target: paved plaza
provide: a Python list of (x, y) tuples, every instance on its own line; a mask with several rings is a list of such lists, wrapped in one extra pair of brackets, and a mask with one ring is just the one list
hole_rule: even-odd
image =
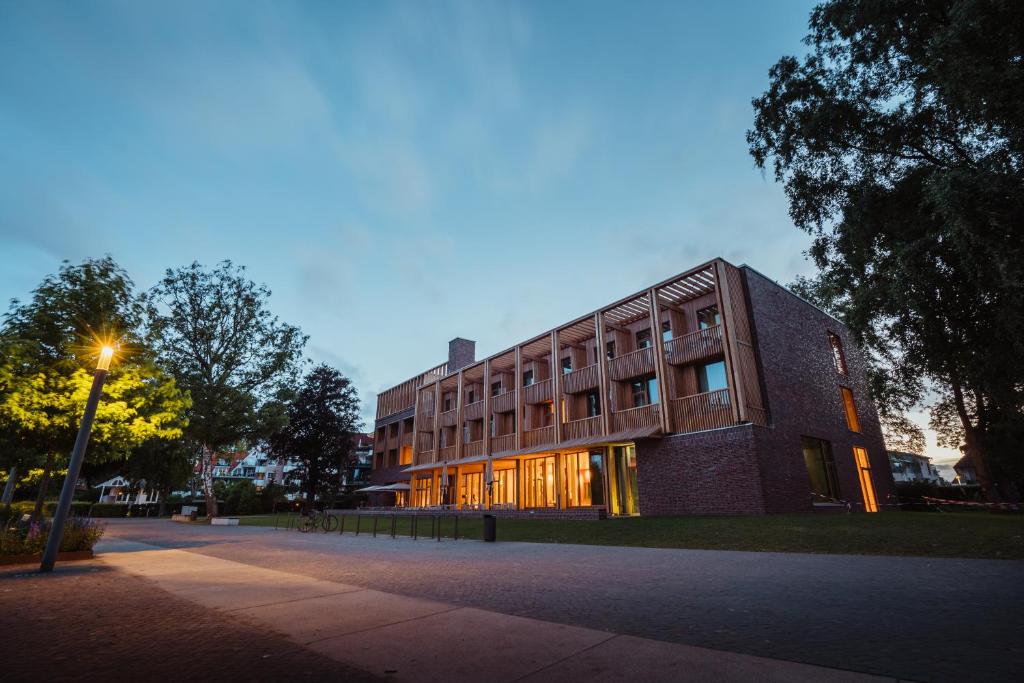
[[(1024, 562), (781, 554), (458, 541), (437, 541), (308, 534), (253, 527), (216, 528), (142, 520), (112, 522), (99, 549), (102, 567), (146, 580), (153, 591), (231, 616), (234, 627), (249, 626), (266, 638), (275, 635), (344, 665), (395, 680), (471, 680), (484, 671), (494, 680), (615, 680), (624, 671), (654, 670), (648, 680), (708, 679), (855, 680), (851, 673), (925, 681), (1013, 680), (1024, 662), (1018, 636), (1024, 621)], [(254, 647), (254, 662), (268, 649), (277, 656), (273, 644)]]

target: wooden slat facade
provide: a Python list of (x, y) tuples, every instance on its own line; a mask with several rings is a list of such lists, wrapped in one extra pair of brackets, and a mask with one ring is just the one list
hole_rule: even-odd
[[(380, 394), (378, 401), (378, 434), (384, 437), (374, 451), (386, 452), (398, 444), (413, 446), (413, 464), (435, 463), (549, 447), (556, 452), (560, 443), (585, 441), (630, 432), (681, 433), (732, 426), (746, 421), (765, 426), (770, 420), (762, 399), (742, 271), (719, 259), (674, 277), (448, 375), (446, 363)], [(701, 393), (698, 372), (705, 363), (724, 363), (727, 387)]]

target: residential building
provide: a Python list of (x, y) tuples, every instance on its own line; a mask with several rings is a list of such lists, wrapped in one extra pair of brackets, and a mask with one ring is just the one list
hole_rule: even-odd
[(945, 482), (933, 464), (931, 458), (914, 453), (895, 451), (888, 451), (890, 466), (894, 480), (900, 482), (927, 482), (941, 484)]
[(341, 490), (346, 493), (368, 485), (373, 464), (373, 446), (374, 438), (372, 434), (360, 434), (354, 435), (353, 457), (342, 473), (341, 478)]
[(894, 487), (876, 411), (869, 397), (864, 360), (847, 328), (833, 318), (751, 268), (715, 259), (478, 361), (474, 342), (456, 337), (449, 345), (449, 360), (379, 394), (375, 427), (373, 485), (409, 484), (411, 506), (446, 506), (459, 509), (489, 508), (511, 514), (570, 516), (767, 513), (801, 511), (829, 505), (872, 511), (891, 501)]
[(147, 488), (145, 479), (135, 482), (131, 482), (119, 475), (93, 487), (100, 489), (98, 503), (128, 504), (137, 505), (159, 502), (159, 493), (154, 489)]

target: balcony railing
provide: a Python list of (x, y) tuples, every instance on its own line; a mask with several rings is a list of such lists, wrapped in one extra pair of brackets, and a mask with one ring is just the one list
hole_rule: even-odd
[(654, 373), (654, 355), (652, 346), (630, 352), (612, 359), (608, 363), (609, 379), (617, 381), (622, 381), (649, 374)]
[(442, 460), (454, 460), (456, 456), (456, 446), (453, 445), (440, 448), (439, 459)]
[(562, 432), (563, 440), (576, 439), (580, 439), (600, 435), (602, 430), (602, 423), (600, 415), (567, 422), (563, 424)]
[(457, 413), (454, 409), (441, 413), (440, 418), (440, 423), (441, 427), (446, 427), (455, 426), (457, 419)]
[(617, 411), (612, 414), (612, 429), (616, 432), (640, 428), (657, 426), (659, 422), (658, 404), (651, 404), (646, 406), (637, 407), (621, 411)]
[(482, 419), (484, 416), (484, 400), (480, 400), (466, 405), (463, 412), (465, 420), (469, 421)]
[(433, 451), (433, 432), (420, 432), (418, 439), (417, 448), (417, 452)]
[(677, 432), (686, 432), (725, 427), (733, 424), (734, 418), (730, 402), (728, 388), (674, 399), (670, 401), (673, 424), (673, 430)]
[(563, 375), (562, 382), (564, 393), (579, 393), (597, 388), (599, 379), (598, 372), (598, 365), (595, 363)]
[(495, 413), (510, 412), (516, 410), (516, 394), (515, 390), (511, 390), (491, 398), (491, 410)]
[(522, 436), (523, 442), (523, 446), (527, 448), (549, 444), (553, 444), (555, 439), (555, 428), (553, 424), (548, 426), (536, 429), (524, 431)]
[(669, 363), (678, 365), (691, 363), (723, 353), (722, 329), (720, 324), (686, 334), (665, 342), (666, 359)]
[(483, 439), (463, 444), (463, 457), (472, 457), (479, 456), (484, 454), (484, 442)]
[(418, 452), (416, 456), (415, 461), (417, 465), (423, 464), (427, 464), (433, 462), (434, 453), (432, 449)]
[(515, 447), (515, 433), (508, 434), (491, 437), (490, 448), (492, 454), (513, 450)]
[(524, 387), (524, 403), (531, 404), (541, 403), (552, 400), (552, 380), (549, 378)]

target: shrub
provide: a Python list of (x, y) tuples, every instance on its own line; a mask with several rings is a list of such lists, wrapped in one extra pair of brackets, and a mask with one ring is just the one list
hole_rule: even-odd
[[(48, 520), (31, 524), (18, 522), (0, 531), (0, 555), (41, 555), (45, 548), (51, 525)], [(83, 517), (70, 517), (65, 524), (60, 551), (65, 552), (91, 550), (105, 532), (105, 526), (94, 520)]]
[(231, 484), (225, 495), (225, 511), (227, 515), (246, 514), (253, 514), (261, 512), (261, 500), (253, 483), (248, 480), (242, 480)]

